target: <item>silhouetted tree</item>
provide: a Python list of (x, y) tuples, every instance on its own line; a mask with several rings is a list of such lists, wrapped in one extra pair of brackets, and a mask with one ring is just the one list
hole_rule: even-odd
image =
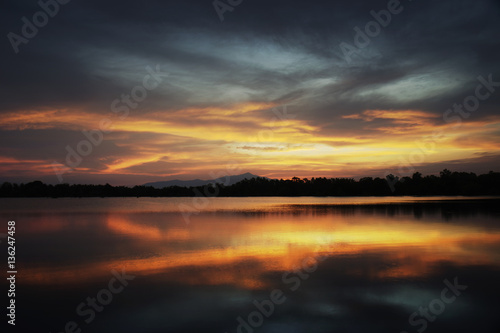
[(145, 196), (154, 197), (187, 197), (201, 195), (212, 196), (214, 192), (219, 196), (373, 196), (410, 195), (500, 195), (500, 173), (494, 172), (477, 176), (475, 173), (455, 172), (446, 169), (441, 171), (439, 177), (434, 175), (423, 176), (418, 171), (410, 177), (400, 178), (390, 175), (385, 179), (380, 178), (364, 177), (357, 181), (351, 178), (330, 178), (320, 177), (311, 179), (295, 177), (289, 180), (260, 178), (246, 179), (230, 186), (214, 185), (186, 188), (178, 186), (167, 187), (160, 189), (149, 186), (135, 186), (131, 188), (123, 186), (99, 185), (71, 185), (67, 184), (47, 185), (40, 181), (36, 181), (25, 184), (13, 184), (5, 181), (0, 187), (0, 197), (141, 197)]

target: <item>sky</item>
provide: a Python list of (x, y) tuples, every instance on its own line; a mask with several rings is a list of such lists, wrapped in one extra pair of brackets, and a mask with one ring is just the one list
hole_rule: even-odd
[(500, 170), (500, 0), (281, 1), (237, 0), (133, 1), (57, 0), (7, 0), (0, 5), (1, 42), (0, 47), (0, 181), (25, 182), (40, 180), (49, 183), (88, 183), (120, 185), (137, 185), (152, 181), (180, 179), (208, 179), (247, 172), (271, 178), (360, 177), (410, 176), (415, 172), (437, 174), (444, 169), (481, 173)]

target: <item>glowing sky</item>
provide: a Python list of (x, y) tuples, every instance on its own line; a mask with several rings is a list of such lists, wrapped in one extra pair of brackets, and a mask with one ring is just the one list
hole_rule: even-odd
[[(478, 77), (500, 83), (499, 53), (500, 49), (500, 3), (493, 0), (401, 1), (399, 14), (393, 14), (390, 23), (347, 61), (340, 47), (341, 43), (354, 45), (355, 27), (363, 28), (374, 19), (370, 12), (387, 9), (387, 1), (244, 1), (220, 20), (210, 0), (196, 1), (152, 1), (124, 3), (120, 1), (73, 1), (59, 8), (59, 12), (15, 53), (7, 36), (11, 32), (21, 34), (24, 16), (30, 19), (40, 8), (35, 0), (3, 3), (0, 12), (0, 25), (2, 34), (0, 72), (0, 181), (22, 182), (40, 180), (50, 183), (103, 183), (131, 185), (160, 180), (203, 178), (248, 172), (272, 178), (309, 177), (383, 177), (388, 173), (405, 176), (414, 172), (436, 173), (443, 169), (478, 172), (500, 171), (500, 84), (487, 87)], [(101, 130), (103, 120), (111, 127), (108, 133), (96, 134), (90, 152), (77, 163), (69, 166), (67, 149), (86, 151), (82, 141), (88, 140), (82, 131)], [(463, 104), (469, 96), (477, 96), (478, 90), (481, 97), (476, 111), (446, 112), (456, 104)], [(121, 101), (122, 95), (141, 96), (140, 101)], [(66, 170), (58, 179), (55, 170)]]

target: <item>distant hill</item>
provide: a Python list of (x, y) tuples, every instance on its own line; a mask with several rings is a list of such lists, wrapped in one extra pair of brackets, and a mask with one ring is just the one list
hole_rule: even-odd
[(231, 175), (231, 176), (208, 180), (194, 179), (196, 180), (178, 180), (164, 181), (152, 182), (144, 184), (144, 186), (151, 186), (155, 188), (161, 188), (174, 186), (187, 187), (194, 187), (203, 186), (207, 185), (211, 183), (219, 183), (224, 184), (228, 186), (235, 184), (245, 179), (259, 178), (260, 176), (249, 173), (245, 173), (240, 175)]

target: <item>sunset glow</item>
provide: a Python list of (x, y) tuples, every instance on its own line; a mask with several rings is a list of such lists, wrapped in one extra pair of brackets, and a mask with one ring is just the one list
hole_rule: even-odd
[[(331, 224), (331, 216), (309, 218), (307, 224), (298, 224), (287, 218), (269, 216), (264, 223), (243, 223), (239, 226), (235, 226), (232, 219), (208, 218), (202, 223), (188, 228), (161, 228), (137, 223), (119, 215), (108, 217), (106, 230), (121, 237), (127, 236), (133, 244), (154, 244), (155, 257), (106, 261), (93, 264), (92, 269), (84, 264), (62, 267), (55, 271), (42, 267), (24, 269), (24, 281), (35, 284), (54, 283), (73, 283), (106, 275), (115, 267), (120, 267), (129, 272), (140, 275), (166, 273), (177, 283), (198, 284), (228, 284), (250, 289), (267, 288), (259, 277), (271, 272), (291, 271), (303, 265), (304, 261), (321, 266), (321, 256), (334, 260), (344, 256), (355, 256), (374, 252), (384, 254), (385, 260), (396, 263), (395, 267), (377, 271), (378, 278), (417, 277), (432, 272), (433, 266), (443, 261), (461, 265), (496, 265), (500, 258), (497, 252), (490, 250), (500, 244), (500, 233), (486, 234), (481, 227), (461, 226), (438, 222), (430, 224), (427, 229), (422, 229), (422, 224), (411, 219), (389, 221), (377, 216), (361, 221), (356, 225), (352, 224), (352, 217), (335, 216), (335, 224)], [(247, 260), (257, 261), (259, 271), (212, 270), (212, 267), (228, 267)], [(60, 221), (59, 225), (42, 221), (35, 230), (36, 234), (67, 228), (71, 224)], [(175, 252), (175, 243), (186, 242), (198, 247), (202, 243), (202, 248), (179, 252)], [(185, 275), (178, 275), (174, 272), (188, 266), (200, 272), (186, 280)], [(232, 230), (233, 234), (229, 244), (222, 230)], [(480, 251), (474, 246), (480, 242), (483, 246)], [(219, 244), (216, 249), (203, 244)], [(207, 238), (213, 229), (220, 231)]]
[[(355, 25), (364, 26), (374, 5), (369, 2), (334, 19), (323, 17), (324, 13), (345, 10), (340, 4), (306, 7), (261, 26), (259, 5), (247, 5), (249, 15), (235, 16), (223, 24), (203, 10), (182, 10), (169, 4), (159, 12), (168, 12), (167, 17), (135, 18), (128, 24), (103, 20), (110, 8), (92, 8), (100, 26), (109, 28), (107, 37), (83, 33), (94, 26), (65, 26), (41, 36), (40, 44), (31, 43), (19, 51), (21, 56), (7, 52), (6, 67), (2, 74), (4, 97), (0, 106), (0, 138), (9, 144), (0, 150), (2, 180), (13, 182), (41, 180), (46, 183), (93, 183), (117, 185), (139, 185), (149, 182), (171, 180), (212, 179), (211, 173), (231, 175), (249, 173), (270, 178), (353, 177), (384, 177), (390, 173), (403, 177), (418, 171), (424, 174), (437, 174), (444, 169), (481, 173), (497, 170), (500, 160), (499, 71), (495, 52), (484, 52), (496, 43), (496, 15), (499, 8), (486, 0), (458, 6), (475, 25), (477, 32), (469, 31), (450, 18), (447, 5), (412, 3), (404, 6), (404, 17), (392, 20), (389, 29), (374, 37), (369, 44), (348, 57), (339, 45), (353, 43), (351, 34)], [(441, 22), (432, 33), (410, 27), (413, 18), (425, 27)], [(190, 18), (192, 25), (182, 30), (178, 17)], [(74, 4), (65, 9), (78, 17), (80, 5)], [(303, 24), (302, 13), (311, 13), (307, 20), (318, 24)], [(411, 38), (405, 37), (404, 31), (414, 31)], [(147, 33), (142, 29), (145, 25), (152, 28)], [(14, 68), (30, 68), (14, 72)]]
[(500, 0), (360, 0), (354, 1), (236, 0), (128, 1), (14, 0), (0, 3), (0, 55), (0, 247), (4, 249), (4, 321), (20, 332), (127, 333), (195, 333), (468, 332), (497, 333), (500, 268)]

